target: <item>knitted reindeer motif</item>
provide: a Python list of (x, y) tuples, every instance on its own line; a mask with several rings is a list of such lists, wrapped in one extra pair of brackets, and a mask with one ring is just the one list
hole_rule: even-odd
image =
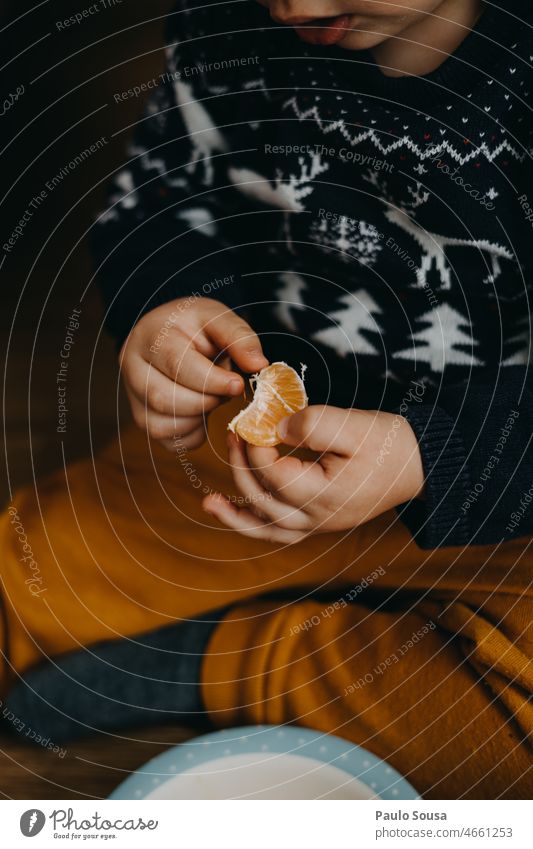
[(407, 233), (420, 247), (420, 264), (417, 273), (417, 282), (423, 288), (430, 285), (429, 280), (429, 273), (436, 270), (440, 284), (440, 288), (445, 291), (451, 289), (451, 276), (452, 268), (446, 256), (446, 249), (450, 247), (470, 247), (483, 252), (488, 272), (484, 282), (493, 283), (499, 276), (501, 272), (500, 259), (513, 259), (509, 250), (502, 245), (494, 244), (487, 240), (465, 239), (446, 236), (430, 232), (421, 227), (404, 209), (396, 208), (390, 208), (384, 213), (387, 220)]

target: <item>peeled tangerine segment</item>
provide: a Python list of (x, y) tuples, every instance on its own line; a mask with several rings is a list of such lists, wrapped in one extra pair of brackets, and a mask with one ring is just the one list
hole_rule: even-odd
[(251, 378), (250, 383), (255, 393), (250, 404), (238, 413), (228, 425), (228, 429), (252, 445), (268, 447), (276, 445), (281, 441), (277, 432), (277, 425), (284, 418), (305, 408), (308, 402), (303, 380), (305, 366), (302, 366), (302, 376), (284, 362), (276, 362), (265, 368)]

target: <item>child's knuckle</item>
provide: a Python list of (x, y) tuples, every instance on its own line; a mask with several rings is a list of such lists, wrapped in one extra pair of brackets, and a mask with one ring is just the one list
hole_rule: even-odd
[(254, 515), (260, 520), (264, 522), (269, 522), (269, 518), (267, 514), (260, 508), (255, 504), (251, 504), (249, 508)]
[(200, 404), (200, 412), (209, 412), (213, 410), (220, 405), (221, 399), (216, 396), (209, 396), (205, 395)]
[(319, 424), (320, 418), (320, 411), (312, 407), (308, 407), (302, 411), (299, 417), (300, 427), (301, 431), (304, 435), (314, 431)]
[(272, 468), (266, 468), (256, 471), (256, 476), (261, 486), (266, 490), (273, 493), (277, 492), (279, 485), (279, 481), (277, 480), (275, 470)]
[(229, 344), (237, 344), (243, 342), (249, 341), (250, 337), (250, 328), (243, 322), (238, 321), (232, 328), (229, 334), (228, 340)]
[(148, 432), (151, 437), (157, 440), (168, 438), (171, 434), (167, 426), (163, 423), (156, 421), (149, 421), (148, 426)]
[(148, 426), (146, 415), (145, 411), (137, 408), (132, 408), (132, 414), (134, 422), (141, 430), (146, 431)]
[(169, 376), (170, 374), (175, 380), (184, 366), (184, 361), (190, 348), (191, 347), (186, 347), (182, 350), (169, 349), (165, 355), (165, 367)]
[(147, 402), (149, 407), (157, 412), (164, 412), (166, 399), (164, 393), (154, 385), (149, 385), (147, 389)]

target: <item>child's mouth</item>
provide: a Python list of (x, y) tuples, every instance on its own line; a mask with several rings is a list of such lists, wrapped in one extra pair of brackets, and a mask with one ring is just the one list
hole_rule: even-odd
[(339, 16), (311, 21), (304, 27), (294, 27), (295, 31), (300, 39), (311, 44), (331, 45), (336, 44), (341, 41), (349, 27), (350, 21), (350, 15), (339, 15)]

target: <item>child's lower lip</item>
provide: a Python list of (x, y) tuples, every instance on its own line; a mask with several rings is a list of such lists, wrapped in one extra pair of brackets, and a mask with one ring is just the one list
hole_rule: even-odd
[(336, 17), (316, 21), (311, 23), (306, 27), (294, 27), (295, 31), (300, 39), (311, 44), (332, 45), (337, 43), (343, 38), (350, 23), (350, 15), (341, 15)]

